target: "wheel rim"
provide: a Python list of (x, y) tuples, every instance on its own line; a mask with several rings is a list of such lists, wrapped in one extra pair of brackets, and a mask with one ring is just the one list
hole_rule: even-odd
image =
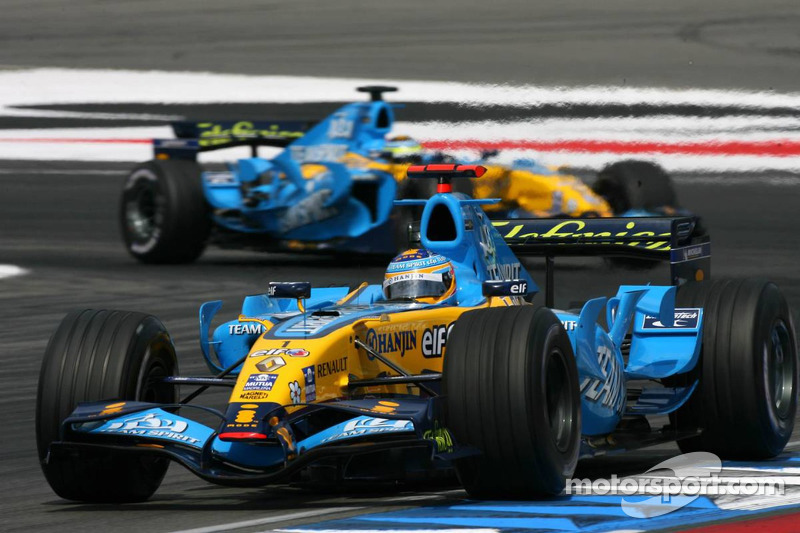
[(145, 402), (167, 404), (175, 402), (175, 386), (164, 382), (165, 378), (171, 376), (172, 372), (168, 369), (162, 360), (154, 354), (149, 354), (145, 356), (149, 363), (142, 373), (138, 391), (137, 392), (137, 400)]
[(767, 389), (773, 408), (780, 419), (788, 417), (794, 396), (794, 388), (795, 360), (791, 336), (788, 328), (783, 320), (777, 320), (773, 325), (769, 337), (765, 339), (763, 346), (764, 365), (767, 384)]
[(154, 182), (140, 178), (129, 194), (129, 199), (126, 203), (125, 212), (127, 226), (132, 237), (139, 242), (145, 242), (151, 239), (161, 222), (161, 206), (163, 202)]
[(561, 454), (567, 451), (572, 441), (573, 419), (573, 400), (570, 390), (569, 376), (564, 355), (559, 349), (553, 349), (548, 358), (545, 376), (545, 394), (546, 408), (552, 440)]
[[(145, 366), (140, 374), (136, 396), (137, 401), (159, 404), (172, 404), (177, 402), (176, 386), (164, 382), (164, 378), (173, 375), (175, 369), (171, 369), (163, 357), (159, 356), (164, 348), (158, 344), (148, 346), (144, 359)], [(146, 455), (142, 455), (135, 458), (138, 467), (148, 472), (148, 476), (154, 479), (162, 479), (170, 463), (168, 458)]]

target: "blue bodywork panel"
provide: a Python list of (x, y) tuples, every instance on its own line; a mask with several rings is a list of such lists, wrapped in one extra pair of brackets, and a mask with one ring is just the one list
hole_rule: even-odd
[(301, 452), (327, 443), (359, 438), (366, 436), (405, 433), (415, 433), (413, 421), (401, 419), (394, 420), (365, 416), (360, 416), (347, 421), (330, 427), (310, 437), (298, 442), (298, 447)]
[[(372, 169), (347, 168), (338, 161), (347, 153), (373, 157), (385, 147), (385, 136), (390, 132), (394, 119), (393, 106), (381, 101), (347, 104), (297, 137), (278, 155), (271, 159), (256, 157), (244, 158), (230, 164), (228, 172), (208, 171), (203, 173), (202, 182), (207, 202), (214, 210), (213, 219), (218, 226), (236, 232), (263, 236), (272, 240), (328, 243), (329, 248), (350, 249), (352, 241), (389, 226), (394, 199), (397, 195), (397, 182), (391, 174)], [(378, 253), (393, 253), (397, 248), (390, 231), (385, 231), (381, 239), (370, 239), (370, 246), (356, 249)]]
[(625, 411), (625, 415), (665, 415), (675, 411), (681, 407), (689, 398), (697, 387), (698, 382), (696, 379), (690, 386), (684, 387), (649, 387), (644, 389), (634, 404), (629, 406)]
[[(82, 433), (130, 436), (151, 440), (160, 440), (189, 446), (200, 449), (213, 433), (211, 429), (190, 419), (174, 414), (168, 413), (159, 408), (153, 408), (121, 416), (102, 422), (78, 424), (73, 424), (73, 430)], [(79, 416), (80, 412), (76, 411), (73, 416)]]
[[(637, 405), (626, 412), (627, 383), (632, 379), (657, 379), (688, 372), (697, 364), (701, 344), (702, 310), (674, 309), (675, 286), (622, 286), (614, 298), (596, 298), (585, 303), (579, 314), (556, 312), (571, 340), (579, 373), (582, 407), (582, 433), (587, 436), (610, 434), (625, 414), (666, 414), (680, 407), (692, 393), (694, 386), (671, 389), (658, 387), (645, 392)], [(622, 354), (623, 341), (630, 339), (630, 349), (627, 365)], [(603, 312), (611, 328), (608, 332), (596, 322)]]

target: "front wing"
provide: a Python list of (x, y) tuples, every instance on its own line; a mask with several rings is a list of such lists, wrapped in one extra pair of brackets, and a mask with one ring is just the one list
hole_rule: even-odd
[[(220, 440), (218, 431), (204, 424), (177, 414), (178, 410), (193, 410), (201, 417), (217, 418), (224, 423), (225, 415), (213, 409), (190, 405), (163, 405), (140, 402), (99, 402), (80, 404), (63, 423), (60, 440), (51, 444), (48, 456), (67, 454), (75, 461), (92, 454), (108, 452), (148, 454), (165, 457), (182, 465), (203, 479), (218, 484), (236, 486), (256, 486), (288, 481), (294, 474), (317, 463), (392, 450), (404, 450), (422, 458), (430, 468), (449, 467), (448, 461), (456, 454), (456, 447), (447, 430), (439, 429), (434, 419), (435, 401), (415, 398), (389, 398), (378, 400), (356, 400), (299, 406), (291, 413), (276, 403), (272, 416), (277, 418), (271, 434), (261, 441), (233, 442)], [(293, 428), (301, 426), (304, 418), (324, 412), (334, 412), (341, 421), (310, 435), (299, 434)]]

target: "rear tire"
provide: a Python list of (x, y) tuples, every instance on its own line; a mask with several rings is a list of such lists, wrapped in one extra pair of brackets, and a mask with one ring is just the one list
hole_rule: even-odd
[[(663, 168), (656, 164), (647, 161), (625, 160), (608, 165), (601, 170), (591, 189), (607, 201), (616, 217), (632, 209), (652, 211), (677, 206), (677, 198), (671, 178)], [(658, 261), (630, 258), (606, 258), (607, 264), (613, 268), (622, 268), (630, 270), (649, 270), (658, 265)]]
[[(409, 228), (415, 221), (421, 219), (422, 208), (417, 206), (394, 206), (390, 219), (392, 224), (396, 252), (399, 254), (407, 250), (411, 247), (411, 242)], [(425, 191), (425, 187), (427, 180), (415, 180), (406, 178), (397, 183), (396, 199), (427, 199), (430, 195)]]
[(671, 178), (663, 168), (656, 164), (645, 161), (628, 160), (614, 163), (603, 168), (592, 188), (599, 195), (606, 199), (616, 216), (632, 209), (655, 210), (660, 208), (677, 206), (677, 198)]
[(472, 498), (526, 498), (558, 494), (564, 490), (566, 478), (571, 477), (576, 467), (580, 441), (580, 398), (576, 362), (567, 333), (550, 309), (528, 306), (472, 310), (460, 316), (448, 338), (444, 364), (444, 386), (446, 423), (458, 444), (479, 449), (483, 454), (456, 460), (455, 467), (460, 481)]
[(177, 374), (177, 361), (171, 338), (159, 320), (152, 316), (132, 312), (84, 310), (69, 313), (63, 320), (47, 345), (39, 379), (36, 412), (36, 431), (38, 454), (45, 477), (56, 494), (68, 500), (92, 502), (131, 502), (147, 500), (161, 483), (169, 464), (167, 459), (108, 451), (82, 452), (76, 457), (67, 458), (49, 454), (50, 443), (58, 440), (62, 422), (80, 402), (136, 400), (158, 403), (175, 403), (178, 399), (176, 386), (162, 383), (158, 379)]
[(759, 460), (776, 456), (783, 450), (792, 433), (796, 409), (797, 373), (798, 368), (796, 335), (786, 299), (775, 284), (760, 280), (747, 279), (706, 282), (690, 282), (679, 288), (676, 305), (683, 307), (704, 307), (703, 345), (698, 367), (683, 379), (690, 382), (699, 379), (697, 389), (687, 403), (670, 417), (678, 430), (703, 429), (701, 435), (678, 441), (682, 452), (703, 451), (714, 453), (725, 459)]
[(200, 166), (194, 161), (153, 160), (136, 166), (125, 182), (120, 205), (120, 224), (126, 248), (131, 255), (143, 263), (171, 264), (192, 262), (200, 256), (205, 248), (210, 234), (212, 223), (202, 187)]

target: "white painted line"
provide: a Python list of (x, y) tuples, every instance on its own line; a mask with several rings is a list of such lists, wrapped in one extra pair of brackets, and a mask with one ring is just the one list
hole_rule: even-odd
[[(394, 134), (408, 135), (425, 141), (442, 140), (517, 141), (561, 141), (595, 139), (608, 141), (664, 142), (737, 141), (746, 142), (795, 141), (800, 139), (800, 119), (771, 117), (766, 116), (705, 118), (685, 116), (658, 117), (557, 118), (521, 121), (435, 121), (419, 122), (397, 121), (394, 125)], [(172, 128), (167, 125), (157, 126), (89, 127), (33, 129), (0, 129), (0, 138), (3, 142), (31, 140), (39, 142), (46, 140), (71, 142), (82, 140), (88, 142), (105, 140), (136, 141), (148, 145), (151, 138), (174, 138)]]
[(171, 533), (213, 533), (232, 530), (300, 519), (309, 518), (362, 509), (362, 507), (338, 507), (334, 508), (325, 508), (271, 516), (263, 518), (234, 522), (218, 525), (175, 531)]
[[(417, 122), (397, 121), (394, 125), (394, 134), (408, 135), (425, 141), (446, 140), (515, 141), (564, 141), (594, 139), (606, 141), (667, 142), (737, 141), (750, 142), (800, 141), (800, 119), (778, 120), (774, 117), (726, 117), (704, 120), (693, 117), (646, 117), (626, 118), (608, 117), (595, 119), (551, 119), (523, 121), (489, 121)], [(158, 126), (25, 129), (0, 129), (0, 139), (4, 142), (32, 140), (38, 142), (45, 140), (55, 143), (62, 139), (66, 142), (85, 141), (117, 140), (121, 143), (135, 141), (150, 147), (149, 140), (153, 138), (174, 138), (171, 126)]]
[(0, 265), (0, 279), (8, 278), (23, 275), (28, 273), (28, 270), (15, 265)]
[(179, 115), (149, 114), (145, 113), (118, 113), (96, 112), (71, 111), (44, 109), (10, 108), (5, 108), (1, 114), (5, 116), (22, 117), (37, 118), (35, 117), (105, 120), (130, 120), (153, 121), (173, 121), (184, 120), (186, 117)]
[(522, 107), (532, 107), (550, 104), (693, 105), (711, 107), (760, 108), (769, 107), (800, 108), (800, 93), (752, 92), (732, 90), (692, 89), (674, 89), (621, 86), (593, 86), (579, 87), (483, 84), (451, 82), (353, 78), (328, 78), (293, 76), (263, 76), (187, 72), (39, 68), (0, 71), (0, 115), (3, 107), (12, 106), (78, 103), (115, 103), (134, 102), (146, 103), (271, 102), (311, 102), (350, 101), (357, 97), (354, 88), (360, 85), (390, 84), (400, 87), (402, 92), (393, 97), (398, 101), (449, 102), (471, 105), (506, 105)]
[(413, 502), (423, 500), (439, 500), (443, 498), (447, 498), (447, 494), (454, 494), (458, 492), (464, 494), (464, 489), (454, 489), (452, 490), (448, 490), (426, 494), (414, 494), (410, 496), (399, 496), (395, 498), (387, 498), (383, 501), (387, 503), (404, 502)]
[(140, 140), (150, 148), (149, 140), (153, 138), (174, 138), (173, 129), (168, 125), (161, 126), (134, 126), (109, 128), (105, 127), (93, 127), (30, 129), (0, 129), (0, 139), (7, 139), (11, 138), (20, 140), (42, 138), (58, 140), (87, 139), (108, 140), (131, 139)]
[[(599, 168), (610, 162), (628, 158), (652, 160), (670, 171), (781, 171), (800, 172), (800, 120), (789, 111), (779, 115), (699, 117), (657, 114), (659, 106), (689, 105), (759, 110), (792, 109), (800, 108), (800, 93), (751, 92), (722, 90), (692, 90), (603, 86), (574, 87), (514, 86), (425, 81), (241, 75), (205, 73), (112, 70), (82, 70), (45, 68), (0, 71), (0, 115), (99, 118), (164, 118), (168, 116), (130, 113), (90, 113), (22, 108), (39, 105), (103, 103), (225, 103), (359, 101), (355, 86), (370, 84), (396, 84), (402, 91), (388, 99), (411, 102), (447, 102), (484, 107), (498, 105), (535, 108), (544, 105), (648, 105), (656, 115), (643, 117), (556, 117), (510, 121), (396, 123), (395, 133), (407, 133), (423, 141), (457, 145), (461, 141), (489, 142), (504, 141), (500, 163), (515, 157), (532, 157), (546, 164)], [(81, 128), (0, 130), (0, 159), (99, 161), (143, 161), (152, 158), (151, 137), (173, 137), (169, 126), (134, 128)], [(201, 161), (228, 161), (247, 156), (247, 148), (203, 154)], [(455, 156), (475, 158), (476, 152), (459, 150)], [(266, 158), (277, 152), (264, 149), (261, 155)]]
[(508, 121), (499, 120), (479, 121), (434, 121), (408, 122), (400, 120), (394, 123), (394, 132), (426, 140), (478, 139), (482, 141), (505, 140), (580, 140), (586, 138), (623, 141), (746, 141), (795, 140), (800, 139), (800, 119), (792, 117), (748, 116), (699, 117), (689, 116), (662, 116), (581, 118), (551, 118)]
[(792, 505), (800, 504), (800, 494), (777, 494), (770, 496), (755, 496), (751, 497), (745, 496), (735, 496), (715, 498), (713, 503), (721, 509), (728, 510), (756, 510), (767, 509)]
[(18, 174), (29, 175), (83, 175), (89, 176), (94, 175), (102, 176), (127, 174), (129, 170), (108, 170), (86, 169), (66, 169), (62, 170), (44, 169), (36, 169), (32, 168), (24, 169), (4, 169), (0, 168), (0, 175), (14, 175)]
[[(657, 163), (672, 172), (719, 172), (717, 173), (730, 172), (738, 173), (742, 172), (765, 173), (772, 171), (800, 172), (800, 157), (766, 157), (743, 155), (720, 156), (704, 155), (691, 155), (647, 153), (628, 154), (620, 153), (611, 153), (561, 152), (545, 153), (526, 150), (503, 150), (492, 162), (509, 163), (516, 159), (531, 158), (541, 164), (558, 167), (563, 166), (578, 168), (599, 169), (608, 164), (625, 159), (647, 160)], [(469, 160), (478, 157), (477, 152), (468, 150), (449, 151), (454, 157)], [(753, 182), (759, 181), (754, 177)]]
[[(153, 151), (151, 140), (155, 138), (174, 138), (172, 127), (166, 126), (155, 126), (104, 128), (0, 129), (0, 159), (13, 160), (97, 161), (118, 162), (138, 162), (152, 159)], [(238, 147), (199, 155), (201, 162), (226, 162), (250, 156), (250, 149), (246, 147)], [(264, 157), (272, 157), (280, 152), (280, 149), (267, 147), (259, 149), (259, 154)], [(87, 142), (74, 142), (86, 139)]]
[(686, 185), (695, 185), (699, 184), (706, 185), (735, 186), (739, 186), (749, 184), (754, 184), (779, 187), (793, 187), (800, 186), (800, 176), (779, 176), (767, 174), (757, 175), (752, 174), (747, 176), (704, 176), (700, 175), (692, 176), (673, 176), (673, 182)]
[[(91, 128), (57, 129), (47, 131), (46, 135), (52, 142), (26, 142), (25, 139), (44, 134), (41, 130), (0, 130), (0, 159), (129, 162), (145, 161), (152, 158), (152, 146), (145, 140), (155, 137), (172, 137), (171, 131), (165, 127), (154, 127), (109, 129)], [(630, 154), (618, 152), (591, 152), (569, 151), (538, 152), (533, 150), (512, 148), (499, 151), (499, 156), (491, 160), (500, 163), (509, 163), (518, 158), (532, 158), (545, 165), (580, 167), (599, 169), (607, 164), (627, 158), (650, 160), (673, 172), (760, 172), (779, 171), (800, 172), (800, 157), (789, 157), (754, 155), (717, 155), (711, 154), (693, 155), (645, 152)], [(201, 154), (201, 162), (226, 162), (249, 156), (249, 150), (246, 146)], [(123, 139), (121, 143), (93, 143), (58, 142), (60, 138), (68, 139)], [(475, 150), (447, 150), (456, 157), (470, 161), (480, 156)], [(259, 152), (262, 157), (271, 158), (280, 151), (275, 148), (264, 148)], [(10, 138), (19, 139), (19, 142), (9, 142)], [(138, 141), (128, 144), (125, 139)], [(790, 185), (794, 183), (775, 183), (781, 185)], [(434, 138), (437, 132), (431, 132)]]
[[(730, 479), (739, 480), (743, 479), (752, 480), (758, 480), (758, 482), (773, 480), (781, 480), (788, 485), (800, 485), (800, 467), (779, 467), (775, 468), (767, 467), (738, 467), (734, 469), (724, 469), (722, 474), (720, 475), (720, 479)], [(769, 477), (746, 476), (738, 478), (732, 475), (727, 475), (733, 471), (746, 473), (750, 472), (762, 474)], [(772, 476), (769, 474), (777, 474)]]

